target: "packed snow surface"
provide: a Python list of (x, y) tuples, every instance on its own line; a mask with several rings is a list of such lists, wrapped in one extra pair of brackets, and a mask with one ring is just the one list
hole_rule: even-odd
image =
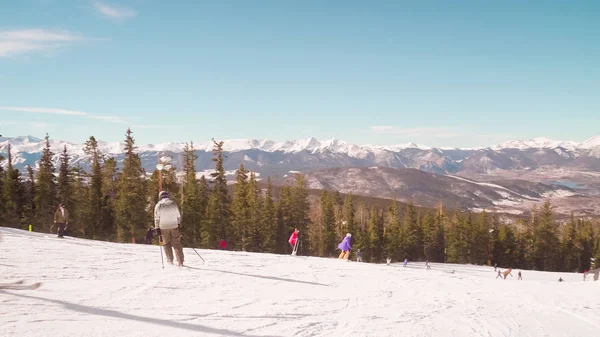
[[(1, 283), (21, 279), (44, 282), (38, 290), (0, 290), (0, 336), (144, 336), (378, 336), (596, 336), (600, 328), (600, 282), (582, 282), (582, 274), (523, 271), (523, 281), (517, 281), (517, 269), (506, 280), (498, 279), (492, 268), (462, 265), (432, 264), (432, 270), (426, 270), (423, 263), (410, 262), (406, 269), (400, 263), (387, 266), (319, 258), (209, 250), (197, 250), (206, 261), (205, 265), (192, 249), (184, 249), (187, 267), (161, 266), (159, 246), (110, 243), (71, 238), (57, 239), (55, 235), (0, 228), (2, 254), (0, 258)], [(566, 282), (556, 282), (561, 276)]]

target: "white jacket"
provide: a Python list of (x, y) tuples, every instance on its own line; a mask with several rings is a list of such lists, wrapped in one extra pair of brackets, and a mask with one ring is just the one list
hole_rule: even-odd
[(177, 228), (180, 222), (181, 216), (178, 207), (175, 202), (167, 198), (161, 200), (156, 204), (154, 212), (155, 227), (162, 229), (173, 229)]

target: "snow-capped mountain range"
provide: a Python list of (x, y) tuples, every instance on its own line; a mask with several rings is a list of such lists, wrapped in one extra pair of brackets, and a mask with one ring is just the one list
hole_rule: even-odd
[[(600, 168), (600, 137), (593, 137), (583, 142), (559, 141), (543, 138), (513, 141), (485, 148), (435, 148), (412, 143), (391, 146), (373, 145), (356, 145), (336, 139), (322, 141), (312, 138), (282, 142), (254, 139), (233, 139), (224, 141), (225, 158), (224, 165), (229, 179), (235, 180), (235, 170), (243, 163), (246, 168), (256, 172), (260, 180), (270, 176), (276, 181), (286, 181), (293, 172), (305, 173), (314, 187), (323, 186), (364, 195), (384, 197), (415, 198), (414, 202), (426, 205), (439, 201), (458, 202), (466, 207), (476, 208), (486, 206), (518, 208), (532, 200), (540, 200), (546, 196), (555, 196), (571, 202), (572, 208), (585, 209), (593, 213), (600, 205)], [(13, 162), (16, 168), (24, 170), (28, 164), (35, 170), (44, 146), (44, 140), (32, 136), (0, 138), (0, 154), (5, 154), (10, 140)], [(171, 156), (176, 167), (180, 169), (185, 143), (163, 143), (157, 144), (139, 145), (137, 150), (147, 173), (154, 172), (159, 156)], [(54, 153), (53, 160), (58, 168), (61, 151), (65, 145), (71, 157), (71, 164), (88, 169), (89, 159), (84, 152), (84, 145), (55, 140), (51, 140), (51, 149)], [(195, 164), (199, 175), (208, 175), (215, 169), (212, 160), (213, 142), (194, 143), (198, 158)], [(439, 176), (464, 177), (480, 183), (496, 183), (501, 180), (501, 185), (524, 195), (532, 195), (534, 199), (521, 198), (516, 193), (508, 194), (501, 190), (488, 191), (474, 185)], [(114, 157), (120, 163), (124, 157), (122, 143), (98, 141), (102, 153)], [(430, 174), (424, 175), (410, 173), (406, 169), (416, 169)], [(375, 170), (364, 171), (365, 168), (389, 168), (397, 171)], [(391, 194), (383, 191), (397, 185)], [(6, 159), (0, 165), (7, 166)], [(353, 179), (347, 178), (350, 171)], [(589, 203), (583, 208), (583, 202)]]
[[(228, 152), (236, 152), (248, 150), (258, 150), (268, 152), (296, 153), (306, 151), (312, 153), (319, 153), (326, 152), (344, 154), (355, 157), (380, 151), (398, 152), (406, 149), (433, 150), (437, 148), (414, 143), (409, 143), (394, 145), (356, 145), (335, 138), (321, 141), (311, 136), (310, 138), (280, 142), (264, 139), (230, 139), (224, 141), (224, 150)], [(456, 150), (468, 151), (516, 149), (520, 150), (535, 149), (554, 149), (561, 148), (571, 151), (587, 151), (600, 150), (600, 135), (588, 139), (583, 142), (567, 141), (558, 141), (542, 137), (525, 140), (516, 140), (489, 147), (465, 148), (458, 148), (442, 147), (436, 149), (441, 151)], [(34, 153), (41, 152), (44, 146), (43, 140), (32, 136), (21, 136), (12, 138), (0, 137), (0, 147), (5, 147), (10, 139), (14, 152)], [(165, 151), (176, 153), (183, 152), (185, 143), (159, 143), (138, 146), (138, 152)], [(84, 145), (61, 141), (51, 140), (51, 147), (54, 152), (61, 151), (64, 145), (72, 154), (82, 156)], [(99, 141), (101, 151), (106, 154), (119, 154), (123, 152), (124, 144), (119, 142), (109, 142)], [(210, 152), (213, 147), (213, 142), (194, 143), (195, 150)], [(600, 152), (592, 155), (600, 157)]]

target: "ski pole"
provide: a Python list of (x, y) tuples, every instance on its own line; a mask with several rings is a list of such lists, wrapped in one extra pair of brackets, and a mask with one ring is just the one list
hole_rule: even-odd
[(164, 269), (164, 265), (163, 250), (161, 246), (162, 236), (163, 235), (159, 235), (158, 237), (159, 241), (158, 240), (159, 245), (159, 249), (161, 253), (161, 257), (162, 269)]
[(205, 262), (205, 261), (196, 250), (195, 248), (191, 247), (194, 251), (200, 258), (203, 262), (204, 264)]

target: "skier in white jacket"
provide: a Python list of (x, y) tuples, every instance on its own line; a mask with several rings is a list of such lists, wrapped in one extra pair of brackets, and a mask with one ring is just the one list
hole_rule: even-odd
[(173, 200), (169, 199), (168, 193), (162, 190), (159, 194), (159, 202), (156, 204), (154, 212), (155, 227), (160, 229), (161, 234), (164, 244), (164, 248), (167, 259), (170, 264), (173, 264), (173, 248), (175, 253), (179, 266), (183, 266), (184, 256), (181, 241), (180, 225), (181, 221), (181, 216), (177, 205)]

